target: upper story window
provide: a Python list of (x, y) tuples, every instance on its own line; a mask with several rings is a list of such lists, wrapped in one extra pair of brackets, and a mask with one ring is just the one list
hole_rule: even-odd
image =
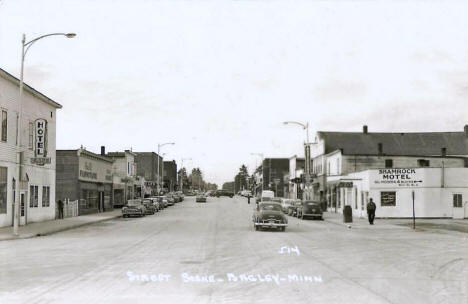
[(1, 141), (6, 142), (7, 142), (7, 112), (6, 110), (2, 110), (1, 117)]
[(131, 175), (130, 168), (130, 162), (127, 162), (127, 174), (130, 175)]
[(386, 159), (385, 162), (385, 168), (393, 168), (393, 160), (391, 159)]
[(429, 167), (430, 165), (430, 161), (428, 160), (422, 159), (418, 159), (418, 161), (417, 162), (419, 167)]

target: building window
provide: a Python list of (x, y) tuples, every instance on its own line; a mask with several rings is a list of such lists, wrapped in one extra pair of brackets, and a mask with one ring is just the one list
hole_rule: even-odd
[(42, 207), (49, 207), (50, 205), (50, 186), (43, 186), (42, 193)]
[(33, 150), (33, 138), (34, 128), (34, 124), (33, 122), (29, 122), (29, 135), (28, 148), (31, 150)]
[(462, 194), (453, 194), (453, 207), (458, 208), (464, 207), (462, 205)]
[(385, 162), (385, 168), (393, 168), (393, 160), (391, 159), (386, 159)]
[(1, 122), (1, 141), (6, 142), (7, 140), (7, 111), (3, 110), (2, 109)]
[(130, 164), (131, 163), (127, 162), (127, 167), (128, 175), (132, 175), (130, 173)]
[(430, 165), (430, 161), (428, 160), (422, 159), (418, 159), (417, 162), (419, 167), (429, 167)]
[(6, 214), (7, 206), (7, 167), (0, 167), (0, 214)]
[(387, 192), (381, 192), (381, 205), (382, 207), (389, 206), (396, 206), (396, 192), (394, 191), (391, 191)]
[(340, 160), (338, 157), (336, 160), (336, 168), (337, 166), (336, 170), (338, 176), (340, 173)]
[(30, 208), (34, 208), (38, 207), (38, 186), (31, 185), (30, 188)]

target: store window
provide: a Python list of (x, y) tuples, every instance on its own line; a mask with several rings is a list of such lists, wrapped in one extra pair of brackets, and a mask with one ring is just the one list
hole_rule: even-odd
[(381, 205), (382, 207), (389, 206), (396, 206), (396, 192), (394, 191), (389, 191), (385, 192), (381, 192)]
[(393, 168), (393, 160), (391, 159), (386, 159), (385, 162), (385, 168)]
[(430, 161), (428, 160), (422, 159), (418, 159), (417, 162), (419, 167), (429, 167), (430, 165)]
[(6, 142), (7, 140), (7, 112), (6, 110), (2, 110), (1, 117), (1, 141)]
[(50, 205), (50, 186), (43, 186), (42, 193), (42, 207), (49, 207)]
[(0, 167), (0, 214), (6, 214), (7, 206), (7, 168), (5, 167)]
[(31, 185), (30, 188), (30, 208), (34, 208), (38, 207), (38, 186)]
[(462, 194), (453, 194), (453, 207), (458, 208), (459, 208), (463, 207), (462, 202)]

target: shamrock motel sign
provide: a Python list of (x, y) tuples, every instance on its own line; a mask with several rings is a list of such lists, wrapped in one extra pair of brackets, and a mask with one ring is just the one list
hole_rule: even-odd
[(34, 156), (31, 160), (31, 163), (41, 166), (51, 163), (51, 158), (47, 156), (47, 141), (48, 137), (47, 130), (47, 120), (43, 119), (36, 119), (34, 123)]

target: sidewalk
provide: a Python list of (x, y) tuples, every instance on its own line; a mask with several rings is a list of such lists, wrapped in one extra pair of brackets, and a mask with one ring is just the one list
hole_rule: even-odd
[(326, 221), (334, 224), (341, 225), (346, 227), (350, 226), (354, 229), (391, 229), (401, 229), (408, 230), (408, 227), (400, 226), (402, 225), (397, 225), (398, 221), (390, 219), (374, 219), (374, 225), (370, 225), (367, 218), (362, 217), (362, 218), (357, 217), (353, 216), (351, 223), (344, 223), (343, 218), (343, 213), (337, 213), (328, 211), (323, 214), (324, 221)]
[(0, 241), (8, 240), (32, 238), (33, 237), (46, 235), (95, 223), (110, 220), (121, 216), (121, 209), (101, 213), (72, 217), (59, 220), (53, 220), (42, 222), (28, 224), (28, 225), (19, 227), (19, 236), (13, 236), (13, 227), (6, 227), (0, 228)]

